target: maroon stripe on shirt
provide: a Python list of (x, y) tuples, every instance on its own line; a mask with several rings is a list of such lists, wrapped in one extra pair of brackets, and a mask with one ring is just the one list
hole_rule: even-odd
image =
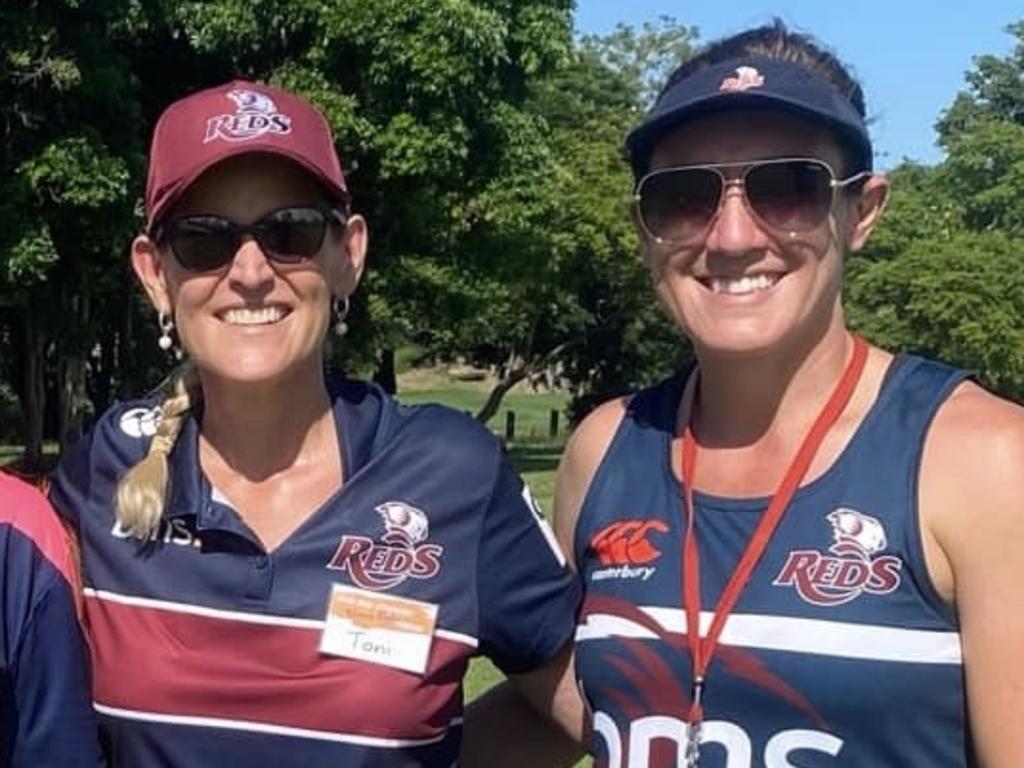
[(98, 705), (172, 716), (225, 719), (367, 737), (418, 740), (441, 736), (462, 709), (461, 680), (473, 648), (435, 635), (424, 676), (379, 665), (326, 655), (319, 651), (319, 629), (254, 623), (238, 619), (203, 616), (112, 601), (88, 594), (85, 614), (94, 664), (94, 698)]

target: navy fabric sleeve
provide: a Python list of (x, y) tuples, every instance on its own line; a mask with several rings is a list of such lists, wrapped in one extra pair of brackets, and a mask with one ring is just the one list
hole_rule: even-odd
[(14, 710), (15, 714), (12, 768), (40, 768), (51, 766), (65, 768), (96, 768), (99, 764), (97, 728), (90, 702), (87, 659), (79, 630), (69, 586), (61, 580), (56, 580), (36, 605), (22, 638), (13, 681)]
[(549, 526), (524, 483), (503, 455), (491, 500), (483, 522), (478, 555), (478, 582), (480, 650), (507, 673), (523, 672), (540, 666), (554, 656), (572, 636), (580, 594), (577, 578), (570, 570)]
[(50, 507), (36, 490), (0, 473), (0, 765), (4, 768), (96, 768), (99, 764), (98, 736), (91, 704), (88, 661), (74, 602), (75, 567), (66, 534)]
[(80, 517), (86, 508), (92, 473), (90, 456), (95, 433), (94, 429), (63, 451), (57, 468), (51, 479), (49, 490), (49, 499), (60, 516), (77, 529)]

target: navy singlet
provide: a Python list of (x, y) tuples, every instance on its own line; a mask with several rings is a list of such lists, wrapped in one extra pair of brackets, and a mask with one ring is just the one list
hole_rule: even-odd
[[(840, 766), (962, 768), (974, 765), (969, 741), (960, 640), (955, 612), (936, 593), (926, 569), (917, 514), (918, 476), (924, 439), (936, 411), (966, 374), (936, 363), (905, 355), (894, 360), (877, 399), (844, 450), (828, 470), (798, 490), (726, 625), (708, 674), (700, 767), (705, 768), (836, 768)], [(601, 768), (659, 768), (682, 765), (692, 678), (681, 592), (682, 490), (668, 460), (685, 373), (635, 395), (585, 497), (576, 531), (575, 555), (586, 595), (576, 631), (577, 674), (594, 716), (593, 752)], [(769, 499), (733, 499), (695, 493), (696, 523), (701, 551), (702, 627), (705, 632), (713, 609)]]

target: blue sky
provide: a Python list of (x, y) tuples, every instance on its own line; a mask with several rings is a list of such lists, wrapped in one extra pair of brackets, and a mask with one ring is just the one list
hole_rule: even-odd
[(1015, 39), (1003, 31), (1007, 24), (1024, 18), (1024, 1), (1015, 0), (849, 0), (840, 3), (827, 0), (783, 0), (771, 5), (753, 0), (707, 0), (695, 4), (660, 0), (577, 0), (576, 26), (579, 33), (607, 33), (620, 21), (637, 26), (666, 14), (698, 29), (703, 42), (779, 17), (792, 26), (816, 36), (834, 50), (854, 71), (865, 91), (879, 168), (889, 168), (905, 157), (932, 164), (942, 159), (941, 150), (935, 146), (934, 123), (965, 83), (964, 73), (972, 67), (973, 57), (982, 54), (1006, 55), (1012, 51)]

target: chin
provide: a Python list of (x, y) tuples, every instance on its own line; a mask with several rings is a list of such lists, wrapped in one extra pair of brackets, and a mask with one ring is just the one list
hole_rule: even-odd
[(779, 330), (767, 328), (761, 323), (718, 323), (706, 333), (698, 331), (687, 333), (694, 346), (702, 352), (718, 357), (739, 359), (761, 356), (772, 351), (785, 341), (787, 334)]
[(212, 360), (197, 358), (195, 362), (203, 373), (226, 383), (239, 384), (265, 384), (289, 377), (298, 368), (298, 361), (285, 359), (277, 355), (253, 354), (236, 354), (234, 355), (221, 355)]

